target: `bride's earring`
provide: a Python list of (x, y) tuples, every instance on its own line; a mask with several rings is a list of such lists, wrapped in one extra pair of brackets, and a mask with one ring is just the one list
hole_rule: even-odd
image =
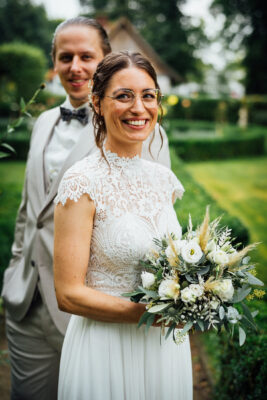
[(93, 82), (91, 78), (88, 82), (89, 93), (88, 96), (88, 100), (90, 108), (93, 109), (92, 98), (92, 92)]

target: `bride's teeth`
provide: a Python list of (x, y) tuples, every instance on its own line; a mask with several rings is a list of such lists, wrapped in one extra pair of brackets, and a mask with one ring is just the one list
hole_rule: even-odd
[(133, 121), (128, 120), (127, 123), (131, 125), (142, 126), (140, 125), (145, 125), (145, 120), (131, 120)]

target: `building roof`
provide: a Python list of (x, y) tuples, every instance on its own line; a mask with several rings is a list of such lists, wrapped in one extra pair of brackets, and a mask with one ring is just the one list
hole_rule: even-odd
[(140, 34), (130, 21), (126, 17), (122, 17), (112, 25), (110, 29), (107, 28), (110, 41), (111, 45), (113, 51), (119, 51), (123, 50), (138, 51), (148, 58), (153, 64), (158, 75), (167, 75), (173, 82), (178, 83), (184, 81), (180, 74), (178, 73), (165, 62), (156, 52), (152, 47)]

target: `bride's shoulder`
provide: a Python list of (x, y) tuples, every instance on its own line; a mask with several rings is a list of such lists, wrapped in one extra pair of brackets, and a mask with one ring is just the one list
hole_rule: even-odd
[(100, 157), (97, 151), (91, 155), (88, 156), (77, 162), (65, 172), (61, 181), (58, 189), (58, 193), (55, 199), (56, 204), (60, 203), (65, 204), (68, 198), (76, 202), (84, 194), (89, 194), (92, 200), (94, 199), (95, 185), (96, 180), (101, 176), (101, 172), (99, 168)]
[(159, 163), (146, 160), (143, 160), (144, 169), (148, 172), (155, 182), (156, 180), (158, 185), (162, 190), (175, 194), (175, 198), (181, 199), (185, 190), (181, 182), (171, 169)]

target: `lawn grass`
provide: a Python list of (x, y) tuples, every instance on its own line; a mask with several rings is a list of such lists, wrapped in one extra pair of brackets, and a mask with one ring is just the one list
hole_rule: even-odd
[(253, 257), (258, 264), (258, 272), (259, 278), (267, 282), (267, 178), (267, 157), (255, 158), (210, 162), (187, 163), (186, 168), (193, 176), (219, 204), (223, 208), (233, 215), (237, 216), (249, 230), (250, 236), (252, 242), (262, 242), (258, 247), (258, 249), (252, 253)]

